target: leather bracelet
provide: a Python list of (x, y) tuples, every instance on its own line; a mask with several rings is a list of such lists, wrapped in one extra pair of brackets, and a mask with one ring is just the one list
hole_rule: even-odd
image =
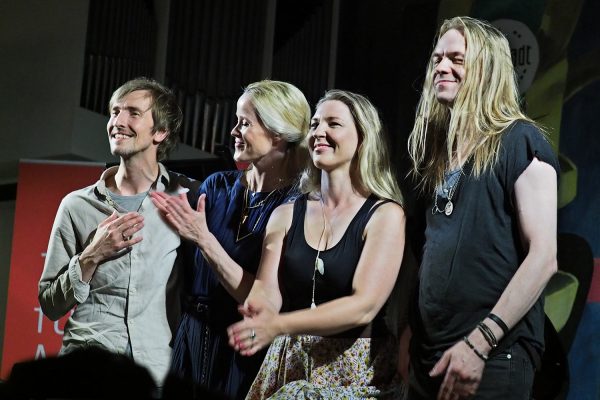
[(485, 362), (488, 360), (488, 357), (480, 352), (475, 347), (469, 340), (466, 335), (465, 337), (464, 335), (463, 340), (473, 351), (479, 358)]
[(482, 335), (492, 349), (497, 347), (498, 343), (498, 342), (492, 330), (482, 321), (477, 326), (478, 330), (482, 333)]
[(493, 321), (500, 327), (503, 332), (505, 336), (508, 335), (509, 331), (509, 329), (505, 322), (499, 317), (496, 315), (492, 313), (489, 313), (488, 318)]

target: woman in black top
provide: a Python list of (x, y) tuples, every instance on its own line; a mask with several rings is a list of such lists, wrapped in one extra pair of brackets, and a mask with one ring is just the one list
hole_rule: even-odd
[(277, 207), (267, 226), (257, 278), (247, 299), (240, 309), (245, 319), (229, 328), (230, 344), (243, 355), (251, 355), (274, 341), (248, 395), (249, 399), (284, 396), (297, 398), (316, 393), (326, 398), (388, 396), (398, 399), (403, 388), (395, 378), (397, 346), (393, 337), (385, 327), (382, 310), (396, 281), (403, 255), (405, 219), (400, 191), (390, 169), (389, 159), (382, 136), (380, 119), (373, 105), (364, 96), (332, 89), (319, 101), (307, 139), (313, 164), (305, 173), (301, 182), (301, 191), (305, 194), (294, 203)]

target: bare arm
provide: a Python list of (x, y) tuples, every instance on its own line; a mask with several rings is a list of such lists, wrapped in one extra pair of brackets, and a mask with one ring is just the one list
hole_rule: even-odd
[[(557, 244), (556, 240), (557, 230), (557, 178), (555, 170), (549, 165), (535, 159), (515, 183), (515, 200), (518, 213), (520, 231), (524, 247), (528, 254), (491, 312), (500, 316), (510, 329), (516, 325), (531, 308), (542, 293), (549, 280), (557, 270)], [(494, 327), (497, 339), (502, 337), (502, 330)], [(486, 325), (496, 325), (491, 321), (486, 319)]]
[(260, 263), (256, 278), (249, 295), (240, 310), (250, 310), (253, 315), (264, 308), (268, 309), (273, 313), (278, 313), (282, 305), (282, 298), (279, 286), (280, 260), (282, 258), (286, 235), (291, 225), (293, 212), (293, 204), (285, 204), (276, 208), (273, 212), (268, 222), (265, 233), (265, 237), (263, 244)]
[[(556, 252), (556, 242), (557, 178), (555, 170), (548, 164), (534, 158), (532, 162), (516, 181), (514, 189), (516, 207), (518, 214), (521, 236), (527, 255), (494, 307), (492, 311), (506, 323), (509, 329), (515, 326), (531, 308), (538, 299), (550, 278), (557, 271)], [(451, 399), (453, 392), (459, 393), (462, 398), (476, 392), (485, 365), (467, 345), (461, 341), (448, 350), (432, 371), (432, 375), (439, 375), (446, 371), (445, 378), (439, 393), (439, 399)], [(479, 330), (475, 329), (468, 337), (476, 349), (486, 356), (492, 349)], [(484, 322), (493, 332), (499, 342), (503, 336), (502, 329), (487, 317)]]
[(151, 197), (153, 202), (170, 224), (177, 230), (181, 237), (194, 243), (201, 251), (204, 257), (210, 265), (221, 283), (231, 296), (239, 303), (243, 303), (251, 288), (254, 280), (254, 275), (245, 270), (231, 258), (213, 234), (209, 231), (206, 221), (205, 207), (206, 195), (202, 194), (198, 200), (197, 210), (193, 210), (190, 205), (185, 194), (173, 196), (160, 192), (151, 192)]
[[(370, 323), (381, 309), (391, 292), (397, 277), (402, 260), (404, 243), (405, 216), (402, 208), (392, 202), (377, 208), (366, 228), (365, 243), (353, 279), (353, 292), (349, 295), (320, 305), (315, 309), (307, 309), (286, 313), (276, 314), (272, 311), (266, 312), (260, 307), (255, 307), (255, 314), (247, 313), (245, 320), (229, 327), (230, 343), (244, 355), (250, 355), (269, 344), (276, 336), (283, 334), (307, 334), (327, 336)], [(263, 265), (262, 260), (257, 284), (263, 285)], [(275, 278), (270, 272), (268, 279), (271, 284), (265, 285), (273, 289)], [(248, 332), (256, 332), (255, 340), (248, 340)], [(248, 305), (252, 307), (253, 297), (248, 297)], [(270, 262), (275, 262), (276, 256)]]

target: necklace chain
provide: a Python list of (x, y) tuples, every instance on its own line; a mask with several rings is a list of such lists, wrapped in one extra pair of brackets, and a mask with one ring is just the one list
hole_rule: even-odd
[(432, 209), (432, 214), (441, 213), (445, 214), (446, 216), (450, 216), (452, 213), (454, 208), (454, 204), (451, 199), (453, 198), (458, 186), (463, 173), (461, 168), (458, 173), (458, 177), (453, 185), (449, 188), (448, 193), (447, 201), (442, 211), (438, 206), (437, 201), (438, 196), (437, 189), (434, 193), (434, 205)]
[[(320, 204), (322, 213), (323, 221), (323, 228), (318, 242), (317, 249), (317, 254), (315, 260), (312, 281), (312, 290), (311, 309), (316, 309), (315, 298), (316, 276), (317, 270), (322, 275), (324, 275), (324, 261), (320, 258), (320, 254), (321, 250), (320, 248), (321, 242), (324, 236), (326, 228), (326, 218), (324, 208), (323, 200), (321, 195), (320, 200)], [(327, 241), (325, 241), (325, 246), (324, 250), (328, 249), (327, 248)]]
[(240, 234), (243, 226), (248, 218), (250, 209), (262, 208), (265, 204), (268, 199), (276, 192), (280, 192), (280, 188), (275, 189), (268, 193), (266, 197), (253, 206), (249, 205), (249, 190), (247, 186), (244, 190), (244, 192), (241, 217), (239, 221), (238, 226), (236, 237), (236, 243), (248, 237), (253, 234), (256, 228), (262, 219), (264, 212), (261, 211), (256, 221), (249, 232), (244, 235), (240, 237)]
[[(247, 202), (245, 208), (248, 209), (252, 209), (262, 207), (273, 193), (277, 192), (281, 189), (277, 188), (279, 189), (275, 189), (268, 193), (267, 196), (256, 204), (254, 205), (249, 205)], [(248, 194), (248, 190), (246, 187), (245, 193), (246, 197)]]

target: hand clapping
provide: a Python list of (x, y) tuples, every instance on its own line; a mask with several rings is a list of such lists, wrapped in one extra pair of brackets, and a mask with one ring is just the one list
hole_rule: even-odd
[(206, 194), (202, 194), (198, 200), (197, 210), (194, 210), (189, 204), (186, 194), (171, 195), (161, 192), (152, 192), (150, 195), (153, 202), (165, 218), (176, 230), (182, 238), (193, 242), (200, 246), (203, 236), (209, 232), (206, 222), (205, 207)]
[(227, 330), (229, 337), (229, 343), (236, 351), (245, 356), (250, 356), (254, 354), (271, 343), (279, 333), (277, 331), (273, 323), (275, 317), (277, 313), (267, 302), (259, 302), (256, 298), (252, 300), (248, 299), (245, 304), (238, 307), (239, 312), (244, 316), (243, 320), (230, 326)]

